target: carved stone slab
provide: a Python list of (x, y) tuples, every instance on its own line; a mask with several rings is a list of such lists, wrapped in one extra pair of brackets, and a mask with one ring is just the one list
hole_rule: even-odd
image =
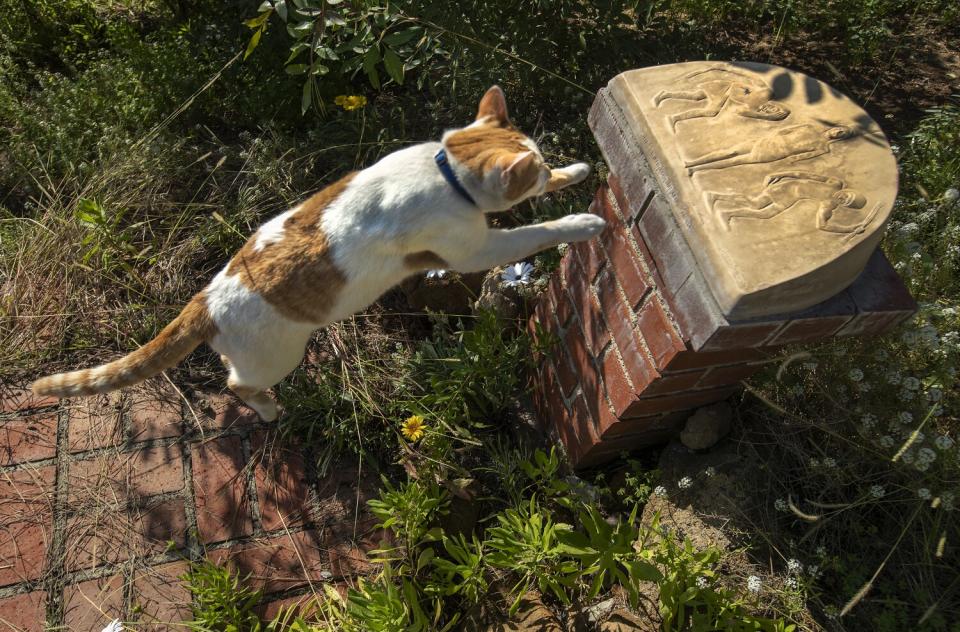
[(648, 160), (656, 182), (683, 233), (724, 315), (733, 320), (808, 308), (844, 290), (861, 272), (880, 241), (897, 193), (897, 166), (887, 140), (879, 126), (855, 103), (825, 83), (800, 73), (760, 63), (692, 62), (631, 70), (610, 81), (607, 91), (624, 115), (623, 119)]

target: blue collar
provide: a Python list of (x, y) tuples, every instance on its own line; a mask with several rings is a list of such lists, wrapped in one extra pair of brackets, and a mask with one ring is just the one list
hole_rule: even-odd
[(466, 190), (458, 179), (448, 161), (445, 149), (441, 148), (434, 157), (436, 163), (441, 173), (447, 182), (464, 198), (476, 207), (476, 202)]

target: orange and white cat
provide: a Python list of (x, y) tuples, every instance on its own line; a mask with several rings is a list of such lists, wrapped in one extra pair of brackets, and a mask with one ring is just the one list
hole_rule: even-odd
[(527, 198), (583, 181), (590, 171), (584, 162), (551, 171), (534, 142), (511, 125), (503, 92), (494, 85), (481, 99), (476, 120), (467, 127), (445, 132), (440, 143), (423, 143), (389, 154), (374, 165), (348, 175), (261, 226), (236, 255), (157, 337), (123, 358), (98, 367), (45, 377), (33, 383), (34, 393), (73, 396), (105, 392), (137, 383), (179, 362), (204, 341), (221, 355), (229, 371), (228, 386), (264, 420), (275, 420), (278, 408), (266, 392), (299, 365), (312, 331), (358, 312), (412, 273), (439, 268), (465, 272), (482, 271), (563, 243), (587, 240), (601, 232), (606, 222), (589, 212), (508, 230), (489, 229), (483, 214), (505, 210)]

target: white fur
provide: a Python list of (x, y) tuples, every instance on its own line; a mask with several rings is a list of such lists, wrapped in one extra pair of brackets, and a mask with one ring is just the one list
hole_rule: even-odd
[[(454, 191), (433, 162), (441, 143), (425, 143), (396, 151), (354, 176), (340, 196), (323, 211), (318, 231), (328, 240), (335, 263), (347, 279), (325, 321), (307, 324), (290, 321), (240, 282), (239, 276), (227, 276), (225, 267), (207, 287), (207, 305), (218, 332), (210, 345), (230, 360), (232, 384), (264, 390), (276, 384), (299, 363), (312, 330), (359, 312), (413, 271), (404, 266), (405, 255), (429, 250), (447, 261), (449, 269), (466, 272), (482, 270), (521, 259), (559, 243), (590, 239), (604, 228), (604, 220), (592, 214), (570, 215), (559, 220), (508, 230), (488, 229), (483, 213), (504, 210), (519, 200), (504, 200), (499, 170), (481, 180), (472, 176), (448, 154), (453, 169), (479, 206), (475, 206)], [(265, 223), (256, 234), (255, 250), (274, 244), (282, 248), (283, 224), (293, 209)], [(542, 193), (551, 174), (545, 167), (543, 175), (524, 196)], [(261, 402), (251, 402), (262, 416), (272, 416)], [(589, 167), (575, 165), (578, 175)], [(531, 141), (531, 151), (540, 152)]]
[(294, 214), (299, 210), (300, 206), (297, 206), (282, 213), (276, 216), (261, 226), (256, 233), (254, 237), (255, 238), (254, 251), (259, 251), (268, 245), (281, 241), (284, 233), (284, 225), (288, 217)]

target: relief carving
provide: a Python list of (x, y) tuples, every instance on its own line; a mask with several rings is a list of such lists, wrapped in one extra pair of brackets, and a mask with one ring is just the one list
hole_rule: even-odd
[[(705, 192), (704, 197), (710, 209), (722, 218), (722, 225), (729, 229), (734, 218), (767, 219), (775, 217), (805, 202), (817, 204), (816, 225), (819, 230), (837, 233), (849, 233), (863, 227), (863, 215), (860, 211), (866, 205), (866, 198), (860, 193), (847, 187), (840, 178), (801, 171), (788, 171), (768, 175), (764, 180), (762, 192), (756, 196), (734, 193)], [(849, 212), (837, 212), (841, 207)], [(855, 221), (851, 223), (851, 213)]]
[(654, 97), (653, 104), (658, 107), (665, 101), (671, 99), (696, 102), (698, 106), (670, 115), (671, 129), (675, 132), (679, 121), (700, 118), (716, 117), (725, 109), (729, 109), (740, 117), (768, 120), (783, 120), (790, 114), (790, 110), (783, 105), (772, 101), (774, 92), (766, 83), (752, 76), (718, 67), (690, 73), (683, 78), (690, 79), (705, 75), (712, 77), (701, 79), (692, 90), (661, 91)]
[(741, 165), (764, 163), (770, 163), (786, 159), (793, 163), (823, 155), (831, 151), (831, 144), (851, 138), (855, 135), (851, 127), (842, 125), (826, 128), (807, 123), (787, 127), (762, 137), (745, 141), (727, 148), (708, 153), (684, 163), (689, 175), (706, 170), (726, 168)]

